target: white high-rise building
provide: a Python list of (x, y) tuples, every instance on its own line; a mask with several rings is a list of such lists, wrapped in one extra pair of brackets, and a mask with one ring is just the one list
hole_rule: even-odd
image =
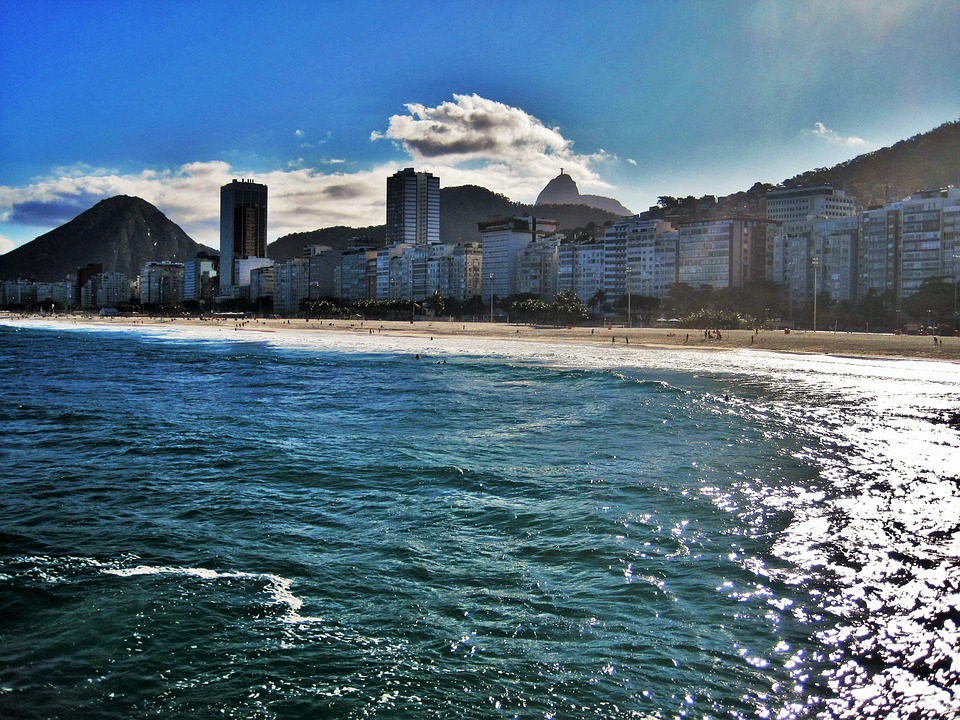
[(950, 279), (956, 274), (956, 263), (952, 257), (960, 254), (960, 188), (951, 187), (915, 193), (901, 202), (900, 267), (900, 297), (907, 297), (917, 292), (924, 280), (940, 277)]
[(660, 239), (663, 234), (671, 231), (672, 227), (669, 222), (656, 219), (642, 219), (636, 215), (615, 221), (604, 233), (604, 288), (611, 301), (628, 293), (628, 284), (630, 294), (662, 297), (666, 290), (664, 279), (668, 274), (664, 266), (676, 262), (676, 253), (671, 243), (664, 244)]
[(844, 191), (836, 189), (829, 185), (820, 185), (807, 187), (770, 189), (767, 193), (767, 219), (784, 223), (805, 222), (834, 217), (844, 217), (854, 215), (856, 211), (855, 198), (846, 196)]
[(602, 240), (591, 240), (586, 242), (562, 242), (558, 249), (558, 292), (573, 291), (582, 302), (587, 304), (599, 290), (604, 290), (604, 244)]
[[(793, 303), (812, 300), (813, 294), (813, 273), (817, 273), (817, 293), (825, 289), (822, 284), (825, 268), (829, 265), (834, 268), (830, 275), (846, 272), (850, 277), (832, 279), (830, 284), (834, 291), (849, 296), (856, 286), (856, 232), (845, 240), (825, 241), (836, 231), (841, 235), (850, 233), (848, 218), (856, 216), (856, 199), (829, 185), (772, 189), (767, 192), (767, 218), (780, 224), (767, 237), (765, 276), (767, 280), (781, 284)], [(854, 253), (852, 263), (846, 267), (838, 258), (823, 258), (823, 250), (831, 248), (831, 243), (852, 243), (849, 251)], [(817, 224), (834, 219), (845, 219), (838, 227)]]
[(310, 262), (308, 258), (297, 258), (287, 262), (274, 265), (273, 282), (274, 311), (279, 314), (290, 316), (299, 313), (301, 301), (309, 298), (310, 276)]
[(547, 237), (531, 241), (519, 251), (517, 259), (515, 288), (517, 293), (534, 295), (547, 302), (552, 302), (557, 294), (558, 258), (561, 235), (552, 235)]
[(386, 244), (391, 245), (401, 243), (416, 244), (440, 243), (440, 181), (438, 177), (426, 172), (417, 172), (412, 168), (406, 168), (387, 178), (386, 195)]
[(677, 250), (677, 282), (694, 286), (707, 285), (717, 288), (739, 287), (764, 280), (768, 245), (768, 229), (774, 224), (761, 218), (728, 218), (680, 223)]
[(162, 307), (175, 305), (183, 301), (183, 289), (184, 267), (183, 263), (163, 262), (147, 262), (142, 267), (139, 280), (139, 296), (141, 304)]

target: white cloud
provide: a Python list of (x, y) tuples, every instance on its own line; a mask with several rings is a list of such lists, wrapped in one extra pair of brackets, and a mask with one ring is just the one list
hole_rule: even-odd
[(834, 144), (853, 146), (859, 146), (866, 145), (867, 141), (861, 138), (854, 136), (845, 137), (838, 134), (836, 131), (826, 128), (823, 123), (815, 122), (813, 129), (804, 129), (800, 132), (805, 136), (812, 137)]
[[(63, 206), (73, 209), (71, 216), (94, 204), (97, 200), (117, 195), (138, 196), (155, 205), (197, 241), (213, 247), (219, 245), (219, 187), (235, 178), (251, 178), (268, 185), (270, 207), (268, 227), (270, 241), (286, 234), (337, 225), (360, 226), (383, 224), (385, 176), (397, 170), (398, 164), (376, 167), (363, 172), (326, 174), (304, 168), (257, 173), (218, 161), (189, 163), (174, 170), (154, 171), (125, 174), (90, 167), (86, 174), (75, 172), (47, 176), (22, 187), (0, 186), (0, 215), (7, 223), (18, 224), (27, 207), (38, 235), (63, 223)], [(45, 210), (50, 220), (43, 226)]]
[(631, 158), (628, 158), (627, 161), (630, 165), (635, 166), (639, 165), (638, 164), (636, 160)]
[(610, 185), (602, 181), (592, 165), (608, 157), (602, 150), (590, 155), (575, 154), (572, 141), (564, 138), (559, 129), (547, 127), (539, 120), (520, 109), (475, 95), (455, 95), (452, 100), (431, 108), (415, 102), (406, 105), (409, 114), (391, 116), (386, 133), (371, 133), (371, 140), (390, 139), (404, 149), (415, 162), (426, 165), (450, 184), (476, 183), (503, 193), (517, 200), (532, 200), (548, 181), (557, 175), (562, 168), (582, 186), (591, 189), (609, 189)]
[(0, 255), (4, 254), (12, 250), (16, 247), (16, 244), (11, 240), (0, 234)]

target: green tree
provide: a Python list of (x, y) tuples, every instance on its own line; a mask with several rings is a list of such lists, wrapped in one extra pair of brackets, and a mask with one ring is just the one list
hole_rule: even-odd
[(953, 285), (941, 277), (923, 280), (917, 292), (907, 297), (903, 297), (902, 307), (911, 320), (924, 324), (938, 324), (947, 320), (952, 316), (953, 302)]
[(512, 303), (511, 309), (511, 317), (521, 322), (538, 323), (550, 312), (551, 306), (538, 298), (529, 298)]
[(446, 307), (446, 299), (440, 294), (439, 290), (435, 290), (433, 294), (424, 301), (424, 306), (436, 317), (443, 315)]
[(587, 310), (583, 303), (574, 292), (568, 290), (557, 295), (552, 306), (557, 322), (564, 325), (571, 325), (582, 322), (588, 318)]
[(607, 309), (607, 292), (600, 287), (589, 299), (587, 305), (590, 309), (592, 311), (599, 309), (599, 314), (601, 323)]

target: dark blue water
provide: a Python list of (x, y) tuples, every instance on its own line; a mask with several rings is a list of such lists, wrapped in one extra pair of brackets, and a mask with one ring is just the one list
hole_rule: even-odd
[(416, 340), (224, 338), (212, 333), (93, 332), (0, 325), (0, 717), (337, 718), (948, 717), (957, 710), (960, 539), (957, 432), (939, 419), (960, 403), (956, 366), (841, 363), (759, 357), (756, 368), (695, 353), (594, 358), (594, 348), (421, 347)]

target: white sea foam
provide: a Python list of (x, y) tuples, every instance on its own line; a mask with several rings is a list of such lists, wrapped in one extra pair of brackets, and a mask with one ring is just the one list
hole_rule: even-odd
[(299, 612), (303, 604), (302, 600), (292, 592), (293, 580), (276, 575), (267, 573), (254, 573), (238, 571), (216, 571), (208, 568), (140, 565), (136, 567), (103, 569), (103, 573), (124, 577), (167, 575), (196, 578), (207, 581), (230, 579), (247, 580), (263, 584), (263, 591), (270, 598), (269, 604), (283, 606), (287, 609), (283, 616), (284, 621), (296, 623), (320, 621), (320, 618), (302, 616)]

